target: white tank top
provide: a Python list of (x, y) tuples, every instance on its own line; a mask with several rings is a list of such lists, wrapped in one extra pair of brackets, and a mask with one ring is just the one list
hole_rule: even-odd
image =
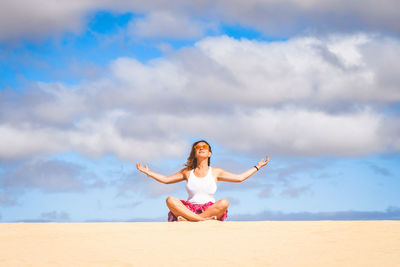
[(194, 175), (194, 170), (191, 170), (186, 186), (186, 189), (188, 193), (188, 201), (195, 204), (203, 204), (211, 201), (211, 202), (215, 203), (214, 195), (217, 189), (217, 184), (215, 179), (212, 175), (212, 169), (210, 166), (208, 172), (205, 177), (198, 177)]

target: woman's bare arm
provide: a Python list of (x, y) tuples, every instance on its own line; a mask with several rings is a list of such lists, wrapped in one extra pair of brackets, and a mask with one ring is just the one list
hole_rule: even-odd
[(241, 182), (247, 179), (263, 167), (268, 164), (269, 160), (269, 156), (267, 154), (266, 159), (262, 159), (257, 163), (256, 167), (252, 167), (252, 168), (240, 174), (235, 174), (222, 169), (218, 169), (217, 177), (218, 181), (237, 182)]
[(150, 177), (158, 181), (159, 182), (166, 184), (170, 184), (179, 182), (185, 180), (184, 171), (186, 169), (183, 169), (173, 175), (167, 176), (157, 173), (150, 171), (147, 165), (147, 163), (144, 167), (140, 164), (142, 163), (137, 162), (136, 167), (137, 165), (137, 169)]

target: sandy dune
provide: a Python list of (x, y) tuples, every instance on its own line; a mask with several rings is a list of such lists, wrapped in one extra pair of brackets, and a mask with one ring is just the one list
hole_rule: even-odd
[(164, 223), (0, 223), (0, 266), (400, 266), (400, 221), (358, 221), (256, 222), (210, 222), (190, 223), (186, 222)]

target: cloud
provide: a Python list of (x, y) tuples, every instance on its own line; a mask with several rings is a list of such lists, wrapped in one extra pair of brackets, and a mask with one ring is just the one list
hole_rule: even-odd
[(154, 11), (146, 15), (146, 17), (136, 19), (130, 23), (128, 31), (129, 31), (133, 38), (157, 38), (180, 39), (192, 39), (202, 37), (207, 27), (210, 27), (204, 23), (194, 21), (185, 16), (185, 14), (174, 14), (169, 12), (163, 11)]
[[(307, 111), (299, 109), (275, 110), (267, 108), (245, 113), (235, 112), (229, 115), (192, 115), (190, 119), (171, 117), (162, 118), (178, 129), (202, 136), (212, 136), (215, 141), (235, 151), (252, 151), (259, 154), (269, 153), (277, 155), (305, 155), (309, 156), (332, 155), (360, 155), (378, 152), (384, 145), (379, 134), (380, 118), (368, 113), (333, 115), (317, 111)], [(198, 125), (204, 125), (204, 128), (199, 128)]]
[(272, 190), (272, 186), (267, 186), (269, 187), (266, 187), (257, 195), (261, 198), (269, 198), (273, 196)]
[(240, 200), (238, 198), (234, 197), (228, 197), (229, 201), (229, 205), (232, 206), (238, 205), (240, 204)]
[(64, 212), (50, 211), (52, 212), (46, 212), (41, 214), (40, 217), (45, 220), (54, 221), (69, 221), (70, 219), (70, 217), (68, 213)]
[[(2, 123), (0, 126), (0, 131), (4, 131), (3, 135), (22, 135), (19, 139), (30, 139), (23, 136), (23, 127), (30, 127), (23, 122), (28, 118), (33, 126), (39, 126), (44, 124), (48, 124), (61, 130), (71, 126), (72, 121), (80, 116), (83, 112), (87, 112), (84, 101), (86, 99), (80, 95), (81, 91), (75, 89), (67, 86), (61, 83), (46, 83), (38, 82), (26, 86), (26, 91), (22, 93), (7, 89), (0, 91), (0, 120)], [(43, 131), (44, 136), (39, 135), (35, 137), (34, 133), (32, 137), (39, 143), (43, 143), (43, 139), (49, 141), (48, 134), (54, 134), (50, 131)], [(34, 149), (35, 144), (30, 144), (24, 141), (23, 146), (28, 149)], [(16, 126), (15, 132), (7, 132), (9, 123)]]
[[(117, 197), (128, 197), (133, 194), (137, 196), (137, 194), (152, 198), (163, 196), (167, 196), (175, 193), (182, 190), (182, 184), (177, 183), (173, 184), (164, 184), (160, 183), (145, 175), (140, 173), (136, 169), (133, 172), (120, 179), (114, 183), (117, 187), (118, 191)], [(166, 173), (166, 170), (159, 170), (150, 166), (152, 170), (158, 173)], [(140, 204), (140, 202), (137, 203)]]
[(110, 154), (132, 161), (186, 156), (189, 140), (196, 135), (221, 144), (230, 151), (249, 152), (263, 154), (298, 156), (346, 156), (367, 155), (373, 153), (398, 151), (400, 142), (397, 133), (400, 123), (396, 116), (388, 116), (384, 109), (400, 101), (400, 92), (396, 87), (398, 76), (395, 72), (383, 73), (379, 70), (387, 64), (377, 58), (384, 56), (395, 70), (400, 63), (400, 42), (393, 38), (380, 39), (372, 35), (359, 34), (355, 35), (333, 35), (323, 38), (307, 37), (290, 39), (286, 42), (268, 42), (232, 39), (225, 36), (202, 39), (192, 47), (183, 48), (164, 57), (144, 63), (132, 58), (118, 58), (109, 65), (109, 75), (70, 87), (60, 83), (38, 83), (32, 88), (17, 93), (8, 91), (0, 92), (0, 159), (7, 160), (74, 150), (82, 154), (94, 157)]
[(352, 211), (322, 212), (302, 212), (286, 213), (278, 211), (264, 211), (258, 214), (252, 215), (248, 214), (244, 215), (231, 215), (228, 220), (237, 221), (263, 221), (267, 220), (276, 221), (298, 221), (321, 220), (400, 220), (400, 208), (396, 207), (389, 207), (384, 211)]
[(281, 193), (284, 197), (285, 196), (292, 198), (296, 198), (305, 193), (310, 191), (310, 186), (303, 186), (299, 187), (294, 187), (288, 188), (282, 191)]
[(298, 178), (299, 175), (303, 176), (305, 172), (306, 173), (309, 173), (310, 171), (321, 170), (325, 168), (327, 166), (323, 164), (323, 163), (310, 160), (306, 159), (307, 160), (296, 160), (292, 165), (286, 166), (280, 167), (282, 166), (270, 166), (269, 171), (270, 175), (276, 175), (277, 179), (277, 181), (286, 184), (284, 185), (288, 185), (289, 181), (292, 181)]
[[(181, 104), (174, 110), (185, 112), (201, 108), (213, 108), (213, 111), (221, 111), (223, 107), (231, 111), (235, 106), (255, 107), (288, 103), (300, 104), (322, 108), (326, 106), (343, 108), (370, 102), (392, 103), (400, 100), (400, 92), (395, 88), (397, 74), (384, 75), (379, 69), (387, 67), (378, 58), (379, 50), (383, 52), (393, 66), (398, 66), (399, 53), (395, 51), (400, 45), (400, 41), (393, 39), (387, 40), (365, 35), (335, 35), (320, 39), (312, 37), (295, 38), (285, 42), (262, 42), (243, 39), (237, 40), (224, 36), (204, 39), (195, 44), (195, 48), (185, 48), (164, 60), (160, 59), (144, 64), (130, 58), (119, 58), (110, 65), (113, 74), (121, 83), (122, 88), (144, 88), (134, 95), (124, 92), (126, 102), (134, 103), (146, 110), (155, 110), (154, 106), (139, 105), (162, 90), (164, 99), (157, 99), (156, 110), (168, 111), (173, 104)], [(213, 104), (217, 103), (222, 106), (219, 110)], [(189, 101), (195, 97), (197, 101)], [(338, 112), (342, 110), (331, 110)]]
[(133, 201), (135, 202), (131, 202), (129, 203), (123, 204), (116, 206), (116, 208), (125, 209), (130, 209), (130, 210), (136, 207), (142, 203), (141, 201)]
[[(46, 122), (37, 125), (31, 122), (26, 121), (26, 125), (14, 124), (6, 124), (0, 125), (1, 146), (4, 150), (0, 151), (0, 159), (17, 159), (24, 158), (35, 155), (39, 155), (63, 152), (73, 150), (92, 157), (98, 157), (110, 153), (118, 155), (120, 158), (136, 160), (139, 157), (147, 159), (153, 156), (159, 145), (152, 140), (152, 135), (134, 136), (126, 136), (123, 132), (119, 132), (118, 124), (123, 121), (128, 123), (126, 112), (118, 111), (112, 111), (107, 114), (101, 114), (97, 117), (89, 118), (84, 117), (68, 127), (58, 127)], [(185, 141), (172, 139), (168, 142), (168, 135), (163, 138), (167, 151), (158, 153), (158, 158), (166, 154), (170, 156), (180, 155), (182, 151), (187, 145)], [(162, 132), (155, 132), (156, 138)], [(136, 127), (139, 132), (144, 130)], [(153, 127), (147, 129), (153, 131)]]
[[(347, 211), (325, 212), (299, 212), (287, 213), (279, 211), (264, 211), (257, 214), (234, 214), (230, 213), (228, 217), (228, 221), (302, 221), (325, 220), (400, 220), (400, 208), (396, 207), (389, 207), (383, 211), (357, 211), (351, 210)], [(140, 222), (153, 221), (165, 221), (166, 217), (160, 217), (151, 219), (145, 218), (135, 218), (128, 221)], [(111, 220), (98, 219), (89, 221), (92, 222), (110, 221)]]
[[(397, 67), (399, 63), (395, 62), (400, 56), (394, 49), (400, 44), (396, 39), (385, 40), (378, 37), (363, 35), (333, 35), (326, 38), (305, 37), (292, 39), (286, 42), (260, 42), (245, 40), (238, 41), (227, 37), (207, 38), (197, 43), (197, 47), (221, 69), (229, 73), (236, 84), (241, 86), (226, 85), (230, 87), (230, 95), (226, 97), (229, 101), (233, 96), (237, 101), (255, 104), (279, 104), (283, 101), (294, 101), (298, 103), (304, 100), (311, 104), (327, 104), (331, 102), (372, 101), (394, 102), (400, 100), (400, 92), (393, 87), (382, 86), (384, 81), (397, 78), (392, 74), (385, 78), (379, 69), (384, 66), (377, 60), (379, 51), (390, 50), (382, 53)], [(382, 88), (387, 95), (382, 97)], [(200, 81), (200, 87), (206, 85)], [(246, 93), (243, 92), (242, 88), (247, 88)], [(223, 79), (227, 76), (220, 75)]]
[(6, 191), (7, 190), (4, 190), (0, 191), (0, 206), (13, 206), (17, 204), (17, 200), (15, 195), (10, 192)]
[(281, 167), (277, 167), (272, 164), (268, 169), (267, 174), (269, 183), (265, 184), (259, 184), (258, 187), (262, 190), (258, 193), (258, 197), (263, 198), (269, 198), (273, 197), (278, 188), (282, 188), (280, 194), (282, 196), (292, 198), (296, 198), (304, 194), (308, 193), (312, 193), (312, 185), (305, 185), (301, 186), (297, 185), (300, 180), (310, 176), (310, 173), (314, 173), (319, 170), (323, 170), (326, 166), (321, 164), (322, 163), (317, 164), (308, 160), (297, 160), (294, 164), (287, 166)]
[(368, 164), (372, 171), (374, 171), (376, 174), (388, 177), (388, 176), (392, 176), (392, 175), (391, 171), (386, 168), (379, 166), (373, 163), (370, 163)]
[[(89, 188), (103, 186), (103, 182), (100, 181), (92, 174), (84, 172), (81, 166), (71, 163), (55, 160), (31, 159), (20, 163), (3, 166), (3, 172), (0, 177), (0, 184), (2, 188), (14, 192), (23, 192), (27, 189), (38, 189), (45, 192), (65, 192), (84, 191)], [(6, 194), (5, 202), (13, 201)]]
[[(61, 2), (56, 4), (50, 0), (6, 0), (0, 2), (0, 41), (24, 38), (31, 38), (35, 39), (59, 35), (65, 32), (79, 33), (84, 27), (90, 14), (100, 10), (106, 10), (112, 12), (146, 14), (146, 18), (140, 21), (136, 28), (141, 35), (154, 36), (161, 34), (176, 37), (196, 36), (202, 29), (202, 24), (185, 18), (200, 18), (204, 21), (212, 21), (212, 23), (239, 24), (255, 28), (266, 34), (282, 36), (305, 31), (328, 32), (370, 31), (400, 34), (398, 19), (399, 2), (395, 0), (387, 0), (381, 1), (379, 6), (372, 0), (367, 1), (359, 0), (348, 3), (343, 0), (313, 1), (294, 0), (276, 1), (253, 0), (249, 1), (229, 1), (225, 0), (213, 1), (145, 1), (130, 1), (124, 0), (114, 1), (108, 0), (100, 1), (90, 0)], [(155, 27), (165, 22), (166, 30), (164, 34)], [(182, 30), (183, 35), (178, 33), (178, 29)]]
[(84, 25), (85, 20), (85, 16), (91, 6), (90, 1), (85, 0), (77, 2), (75, 1), (54, 3), (54, 1), (44, 0), (34, 0), (30, 1), (22, 0), (6, 0), (1, 2), (0, 7), (0, 41), (5, 40), (24, 38), (31, 38), (35, 39), (45, 37), (49, 35), (58, 35), (65, 31), (75, 32), (79, 32)]
[(321, 32), (338, 31), (354, 31), (361, 30), (382, 31), (399, 33), (400, 28), (397, 22), (396, 10), (399, 6), (398, 2), (394, 0), (387, 0), (377, 7), (374, 1), (365, 1), (359, 0), (349, 3), (342, 0), (314, 1), (293, 0), (277, 1), (254, 0), (245, 2), (241, 1), (232, 1), (222, 0), (216, 2), (217, 8), (213, 13), (219, 16), (221, 20), (233, 22), (240, 21), (242, 24), (251, 26), (265, 33), (277, 35), (309, 30)]
[(162, 216), (164, 217), (150, 218), (140, 218), (138, 217), (125, 220), (121, 220), (109, 219), (99, 218), (87, 220), (84, 221), (87, 222), (166, 222), (167, 220), (166, 216)]

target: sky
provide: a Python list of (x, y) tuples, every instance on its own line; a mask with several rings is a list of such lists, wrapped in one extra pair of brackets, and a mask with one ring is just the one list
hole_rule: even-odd
[(149, 0), (145, 1), (107, 0), (54, 1), (50, 0), (2, 0), (0, 8), (0, 222), (167, 221), (166, 198), (171, 195), (186, 200), (185, 182), (167, 185), (159, 183), (136, 170), (136, 161), (148, 164), (152, 170), (168, 176), (183, 168), (193, 143), (203, 138), (210, 143), (213, 151), (211, 165), (237, 174), (247, 170), (268, 154), (271, 160), (268, 165), (242, 183), (219, 182), (216, 197), (230, 200), (228, 220), (400, 220), (400, 3), (396, 0), (384, 0), (377, 6), (375, 1), (312, 0), (188, 1)]

